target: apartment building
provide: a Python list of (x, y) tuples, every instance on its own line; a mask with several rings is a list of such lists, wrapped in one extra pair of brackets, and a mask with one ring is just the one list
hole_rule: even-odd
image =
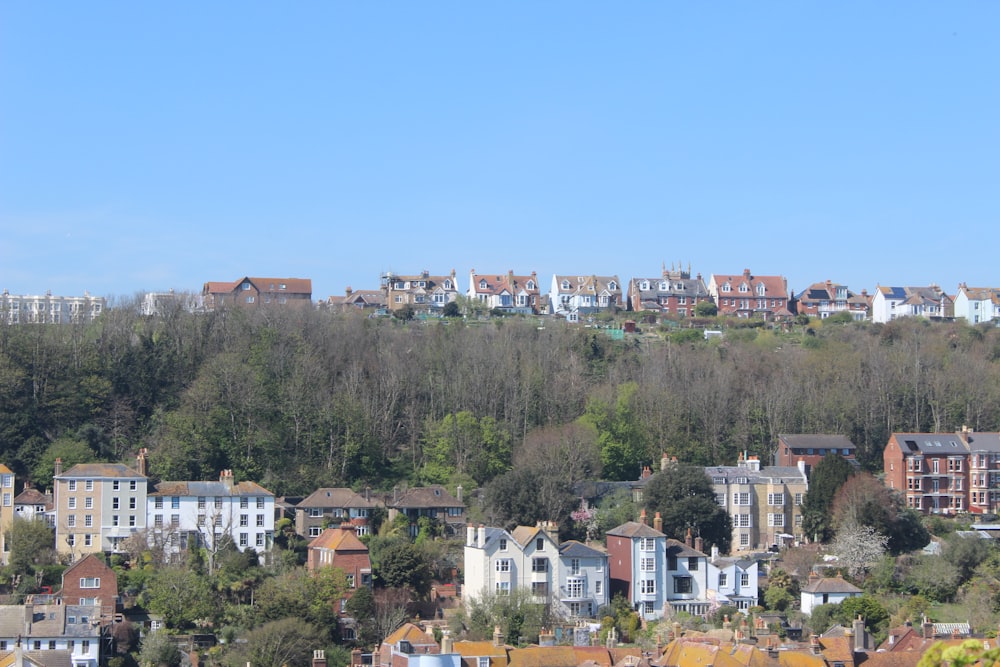
[(5, 288), (0, 295), (0, 319), (10, 324), (35, 323), (65, 324), (90, 322), (96, 319), (106, 308), (106, 299), (102, 297), (95, 297), (86, 292), (81, 296), (63, 296), (53, 295), (50, 290), (43, 295), (12, 295)]
[[(122, 464), (94, 463), (78, 464), (63, 473), (61, 460), (57, 459), (55, 464), (54, 487), (55, 539), (57, 552), (74, 560), (89, 553), (120, 551), (121, 542), (146, 528), (147, 477), (141, 472)], [(139, 468), (144, 468), (144, 451), (138, 459)]]
[(0, 561), (4, 565), (8, 563), (9, 555), (9, 546), (7, 542), (7, 533), (12, 525), (15, 514), (14, 503), (14, 473), (6, 466), (0, 463)]
[(159, 482), (148, 496), (145, 507), (149, 523), (150, 539), (156, 539), (166, 552), (175, 556), (187, 548), (190, 540), (212, 551), (218, 549), (224, 538), (229, 538), (240, 551), (251, 549), (261, 554), (270, 549), (274, 537), (275, 498), (273, 493), (254, 482), (248, 481), (235, 482), (232, 470), (222, 470), (218, 481), (203, 481)]
[(711, 466), (705, 468), (706, 474), (711, 478), (717, 501), (730, 514), (733, 524), (732, 551), (747, 552), (803, 540), (801, 504), (808, 487), (804, 461), (797, 466), (779, 466), (761, 467), (758, 457), (741, 455), (736, 466)]

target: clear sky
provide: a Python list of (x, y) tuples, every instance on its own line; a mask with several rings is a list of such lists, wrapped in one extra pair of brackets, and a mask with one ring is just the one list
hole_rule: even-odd
[(663, 264), (681, 264), (697, 273), (784, 274), (795, 291), (827, 278), (858, 291), (884, 285), (1000, 286), (1000, 2), (824, 2), (528, 1), (74, 2), (0, 2), (0, 287), (15, 293), (99, 294), (126, 297), (148, 290), (200, 290), (204, 281), (256, 276), (312, 278), (314, 299), (377, 285), (380, 273), (457, 272), (465, 290), (469, 271), (538, 273), (546, 288), (553, 273), (655, 277)]

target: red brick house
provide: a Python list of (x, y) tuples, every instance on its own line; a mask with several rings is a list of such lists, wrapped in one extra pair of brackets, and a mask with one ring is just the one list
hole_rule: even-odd
[(57, 596), (65, 605), (84, 605), (101, 604), (101, 624), (110, 624), (120, 604), (117, 577), (113, 569), (106, 564), (101, 556), (88, 554), (74, 563), (63, 572), (62, 587)]
[(373, 667), (408, 667), (411, 656), (434, 655), (440, 655), (441, 648), (432, 636), (413, 623), (407, 622), (383, 640), (378, 650), (373, 656)]
[(716, 302), (719, 315), (728, 315), (743, 318), (761, 318), (769, 320), (790, 318), (792, 314), (789, 309), (789, 293), (786, 279), (781, 276), (760, 276), (751, 274), (748, 268), (740, 275), (712, 274), (708, 287), (709, 292)]
[(906, 506), (925, 513), (953, 514), (965, 512), (969, 507), (969, 445), (962, 433), (892, 433), (883, 453), (885, 485), (904, 494), (906, 498)]
[(246, 276), (231, 282), (206, 282), (203, 287), (204, 307), (209, 310), (236, 305), (250, 307), (273, 305), (285, 307), (307, 307), (312, 305), (312, 288), (311, 279), (295, 278), (275, 278)]
[(348, 589), (337, 607), (340, 618), (340, 628), (342, 639), (353, 639), (355, 635), (355, 621), (346, 612), (346, 603), (359, 586), (372, 587), (372, 568), (368, 549), (351, 528), (328, 528), (309, 543), (307, 554), (307, 570), (313, 573), (324, 567), (337, 567), (344, 571), (347, 579)]
[(828, 454), (834, 454), (839, 455), (853, 464), (855, 460), (855, 446), (846, 436), (829, 434), (779, 434), (774, 465), (778, 466), (797, 467), (800, 461), (804, 463), (807, 473)]

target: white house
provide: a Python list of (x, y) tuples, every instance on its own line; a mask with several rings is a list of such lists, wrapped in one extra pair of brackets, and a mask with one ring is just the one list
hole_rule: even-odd
[(742, 611), (758, 604), (759, 592), (758, 562), (753, 559), (745, 559), (719, 556), (717, 548), (713, 547), (711, 558), (709, 562), (709, 589), (716, 592), (715, 599), (718, 604), (735, 606)]
[(559, 543), (556, 524), (549, 522), (542, 522), (534, 527), (520, 526), (509, 532), (498, 528), (468, 525), (464, 552), (464, 587), (472, 597), (488, 592), (508, 594), (515, 589), (529, 590), (537, 602), (551, 605), (564, 615), (574, 617), (593, 617), (608, 600), (607, 557), (601, 552), (576, 542)]
[(624, 307), (622, 295), (622, 284), (617, 276), (582, 276), (554, 275), (551, 283), (550, 298), (551, 314), (564, 317), (571, 322), (578, 322), (580, 318), (600, 312)]
[(254, 482), (246, 481), (235, 483), (232, 470), (223, 470), (218, 482), (161, 482), (148, 494), (146, 511), (150, 540), (157, 540), (167, 552), (175, 555), (187, 548), (189, 538), (193, 537), (198, 545), (214, 550), (218, 548), (223, 537), (228, 536), (241, 551), (253, 548), (259, 555), (271, 548), (274, 532), (274, 494)]
[(44, 604), (24, 605), (0, 605), (0, 651), (10, 650), (18, 646), (30, 651), (67, 651), (73, 667), (97, 667), (101, 662), (101, 630), (99, 622), (101, 617), (101, 605)]
[(907, 287), (877, 286), (872, 301), (872, 322), (884, 323), (900, 317), (924, 317), (930, 319), (944, 318), (953, 316), (953, 304), (951, 298), (936, 285), (925, 287)]
[(994, 321), (1000, 319), (1000, 288), (971, 288), (961, 282), (954, 303), (954, 317), (959, 318), (964, 318), (971, 324)]
[(473, 268), (470, 272), (470, 281), (467, 295), (470, 300), (482, 303), (491, 309), (498, 309), (508, 313), (531, 314), (539, 314), (540, 302), (540, 286), (535, 271), (528, 275), (514, 275), (513, 271), (509, 271), (505, 274), (477, 274)]
[(800, 598), (801, 610), (803, 614), (811, 614), (814, 608), (823, 604), (838, 604), (851, 597), (858, 597), (862, 595), (862, 590), (846, 581), (841, 577), (827, 578), (820, 577), (811, 572), (808, 585), (801, 590)]

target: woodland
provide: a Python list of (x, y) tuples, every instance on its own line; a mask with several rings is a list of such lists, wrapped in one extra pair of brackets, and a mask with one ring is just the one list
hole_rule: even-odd
[(177, 311), (153, 318), (141, 316), (135, 303), (121, 302), (87, 325), (0, 325), (0, 461), (39, 487), (49, 488), (56, 456), (65, 465), (91, 460), (131, 462), (138, 448), (147, 447), (151, 477), (164, 480), (214, 479), (222, 469), (232, 469), (237, 478), (255, 480), (278, 495), (304, 495), (323, 485), (388, 490), (395, 486), (440, 483), (472, 491), (513, 470), (528, 468), (568, 484), (583, 479), (636, 480), (644, 466), (657, 467), (663, 453), (691, 465), (733, 464), (741, 452), (770, 460), (778, 433), (834, 433), (849, 436), (864, 470), (880, 471), (884, 444), (893, 431), (953, 431), (965, 426), (982, 431), (1000, 430), (1000, 328), (908, 319), (883, 324), (807, 320), (784, 326), (721, 319), (704, 322), (726, 333), (706, 342), (697, 330), (648, 325), (638, 334), (614, 341), (605, 330), (534, 318), (410, 320), (362, 317), (311, 310), (235, 309), (195, 315)]

